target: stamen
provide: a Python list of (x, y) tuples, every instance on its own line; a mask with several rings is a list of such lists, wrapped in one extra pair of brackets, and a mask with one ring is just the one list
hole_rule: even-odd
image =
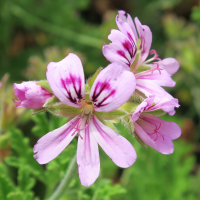
[[(161, 75), (161, 70), (164, 70), (161, 68), (159, 68), (159, 63), (158, 62), (154, 62), (152, 63), (158, 65), (156, 66), (158, 67), (154, 68), (154, 72), (156, 70), (158, 70)], [(152, 72), (153, 74), (153, 70)]]
[(157, 62), (152, 63), (157, 65), (157, 67), (155, 68), (153, 68), (149, 70), (139, 73), (135, 74), (136, 79), (137, 78), (141, 76), (145, 75), (151, 72), (152, 73), (157, 70), (158, 70), (161, 75), (161, 70), (164, 70), (161, 68), (159, 68), (159, 63)]
[(153, 55), (154, 53), (154, 57), (149, 59), (150, 60), (145, 61), (144, 64), (146, 64), (155, 60), (161, 61), (160, 60), (162, 59), (160, 59), (158, 54), (157, 53), (153, 48), (150, 52), (150, 55)]
[(150, 55), (153, 55), (154, 53), (154, 58), (153, 56), (154, 60), (156, 60), (160, 61), (162, 59), (160, 59), (158, 54), (157, 54), (156, 50), (152, 49), (150, 52)]
[[(146, 127), (152, 130), (153, 132), (152, 133), (148, 133), (146, 130), (146, 133), (150, 136), (154, 136), (152, 135), (156, 134), (156, 138), (154, 140), (155, 142), (158, 138), (158, 133), (162, 138), (164, 142), (164, 136), (159, 132), (157, 131), (160, 129), (161, 125), (161, 122), (159, 126), (155, 125), (157, 124), (152, 123), (152, 121), (149, 121), (148, 118), (144, 117), (140, 117), (140, 119), (143, 121), (140, 121), (141, 124)], [(145, 121), (149, 123), (155, 127), (156, 128), (154, 128), (150, 126), (146, 123), (145, 122)]]
[[(71, 136), (75, 135), (76, 131), (77, 133), (80, 137), (82, 139), (84, 138), (80, 135), (80, 131), (85, 129), (89, 126), (88, 125), (85, 121), (85, 120), (80, 118), (77, 124), (77, 127), (74, 127), (75, 131), (73, 132)], [(82, 129), (81, 127), (85, 122), (86, 124)], [(71, 126), (73, 125), (73, 122), (70, 122)]]

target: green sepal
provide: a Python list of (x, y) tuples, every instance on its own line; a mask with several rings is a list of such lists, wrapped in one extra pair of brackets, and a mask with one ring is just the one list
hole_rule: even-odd
[(150, 69), (150, 66), (148, 65), (140, 65), (139, 67), (138, 65), (136, 72), (137, 70), (137, 74), (138, 73), (146, 71)]
[(103, 121), (104, 124), (116, 132), (117, 132), (117, 130), (113, 123), (110, 121)]
[(89, 94), (85, 94), (85, 99), (88, 101), (90, 101)]
[(53, 114), (61, 117), (74, 117), (81, 113), (82, 111), (82, 109), (74, 108), (76, 107), (69, 106), (60, 102), (59, 103), (55, 103), (54, 105), (47, 108), (47, 112), (48, 111)]
[(140, 105), (143, 101), (143, 99), (138, 96), (134, 94), (133, 94), (128, 101), (123, 104), (120, 108), (121, 109), (125, 111), (130, 114), (133, 113), (134, 113), (134, 112), (138, 105)]
[(110, 112), (98, 112), (94, 111), (94, 115), (98, 117), (99, 119), (106, 120), (113, 120), (118, 119), (122, 117), (127, 115), (127, 112), (123, 111), (125, 110), (118, 109)]
[(42, 106), (44, 107), (48, 107), (52, 106), (56, 103), (60, 102), (60, 101), (56, 96), (52, 96), (52, 97), (47, 100), (47, 102)]
[[(138, 98), (139, 98), (138, 101), (140, 98), (141, 102), (148, 97), (144, 95), (146, 94), (144, 94), (138, 90), (136, 89), (134, 92), (134, 93), (130, 99), (133, 99), (133, 97), (137, 99)], [(134, 97), (134, 95), (135, 95), (135, 96)], [(138, 97), (135, 97), (136, 96)]]
[(34, 109), (32, 113), (30, 114), (32, 115), (40, 113), (46, 111), (47, 108), (42, 108), (38, 109)]
[(102, 68), (100, 67), (99, 67), (93, 76), (88, 79), (87, 82), (88, 85), (91, 89), (92, 87), (92, 86), (96, 78), (100, 72)]
[(141, 38), (139, 38), (136, 43), (137, 43), (137, 51), (141, 50), (140, 49), (141, 42)]
[(134, 113), (135, 110), (139, 104), (132, 102), (127, 102), (125, 103), (119, 108), (125, 111), (130, 114), (133, 113)]
[(124, 125), (130, 134), (133, 134), (134, 130), (134, 127), (133, 122), (131, 116), (132, 115), (128, 115), (126, 116), (121, 119), (121, 123)]
[(137, 66), (140, 56), (141, 52), (139, 51), (137, 51), (136, 56), (134, 61), (130, 67), (130, 71), (133, 72), (136, 70)]
[(158, 110), (151, 111), (149, 112), (145, 112), (147, 113), (158, 117), (162, 116), (166, 114), (167, 113), (162, 110), (163, 109), (158, 109)]
[(90, 92), (90, 88), (87, 83), (86, 85), (85, 83), (85, 94), (89, 94)]
[(39, 85), (48, 91), (52, 93), (54, 92), (52, 91), (50, 86), (47, 80), (42, 80), (38, 82), (37, 81), (37, 85)]
[(140, 138), (136, 132), (133, 132), (132, 134), (136, 139), (143, 147), (147, 148), (147, 146), (145, 142)]

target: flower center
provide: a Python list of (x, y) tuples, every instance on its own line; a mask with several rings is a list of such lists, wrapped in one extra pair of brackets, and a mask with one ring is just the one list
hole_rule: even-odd
[[(88, 126), (92, 116), (93, 112), (93, 103), (91, 102), (87, 102), (85, 99), (84, 101), (84, 105), (82, 101), (83, 108), (83, 111), (79, 119), (77, 125), (73, 128), (76, 130), (72, 133), (72, 137), (76, 132), (81, 138), (82, 139), (84, 138), (80, 135), (80, 131), (86, 129)], [(73, 125), (73, 122), (71, 122), (71, 125)]]

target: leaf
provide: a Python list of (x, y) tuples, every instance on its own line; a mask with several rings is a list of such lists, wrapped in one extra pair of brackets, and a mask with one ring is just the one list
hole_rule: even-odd
[(7, 164), (11, 164), (18, 165), (19, 168), (22, 167), (26, 168), (27, 170), (41, 181), (45, 183), (46, 182), (46, 178), (42, 168), (41, 165), (39, 165), (33, 157), (33, 151), (32, 147), (30, 147), (29, 143), (29, 139), (23, 136), (20, 130), (19, 130), (15, 128), (11, 128), (10, 131), (10, 136), (9, 138), (11, 142), (11, 147), (14, 152), (15, 152), (16, 158), (15, 160), (13, 155), (12, 160), (8, 157), (8, 163), (7, 161), (7, 157), (5, 160)]
[(41, 137), (45, 134), (49, 132), (49, 121), (47, 120), (46, 113), (39, 113), (41, 114), (34, 115), (32, 116), (32, 120), (34, 121), (36, 125), (32, 128), (32, 132), (35, 133), (33, 134), (39, 137)]
[(35, 179), (31, 178), (30, 175), (29, 168), (25, 165), (23, 166), (21, 166), (18, 171), (18, 175), (17, 180), (18, 178), (18, 184), (22, 192), (23, 191), (28, 191), (32, 189), (35, 184)]
[(30, 192), (19, 191), (15, 191), (17, 192), (13, 192), (9, 193), (6, 200), (40, 200), (37, 198), (32, 197), (34, 196), (33, 192), (28, 191)]
[(94, 113), (99, 119), (106, 120), (111, 120), (118, 119), (128, 114), (127, 113), (127, 112), (124, 111), (120, 109), (115, 110), (110, 112), (98, 112), (94, 111)]
[(1, 171), (0, 176), (0, 198), (1, 200), (5, 200), (7, 199), (7, 195), (11, 192), (16, 190), (15, 189), (14, 185), (10, 179), (9, 179), (5, 169), (3, 165), (1, 163), (0, 168), (0, 173)]
[(54, 114), (61, 117), (74, 117), (81, 113), (82, 111), (82, 109), (74, 108), (76, 107), (69, 106), (60, 102), (61, 103), (57, 103), (52, 106), (48, 107), (48, 109), (47, 110), (53, 114)]
[(96, 78), (102, 69), (100, 66), (97, 71), (96, 71), (94, 75), (87, 80), (87, 83), (90, 88), (92, 88), (92, 86)]
[(41, 86), (45, 89), (53, 94), (53, 91), (52, 91), (50, 86), (47, 80), (42, 80), (38, 82), (37, 81), (37, 85), (40, 85)]

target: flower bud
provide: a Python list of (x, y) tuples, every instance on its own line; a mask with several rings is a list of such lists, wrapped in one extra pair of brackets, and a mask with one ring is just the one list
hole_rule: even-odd
[(23, 107), (31, 109), (38, 109), (43, 107), (43, 106), (49, 98), (53, 96), (54, 95), (39, 85), (38, 86), (36, 81), (27, 81), (29, 82), (24, 82), (20, 84), (13, 83), (15, 84), (13, 85), (15, 94), (19, 100), (13, 100), (16, 105), (16, 107)]

